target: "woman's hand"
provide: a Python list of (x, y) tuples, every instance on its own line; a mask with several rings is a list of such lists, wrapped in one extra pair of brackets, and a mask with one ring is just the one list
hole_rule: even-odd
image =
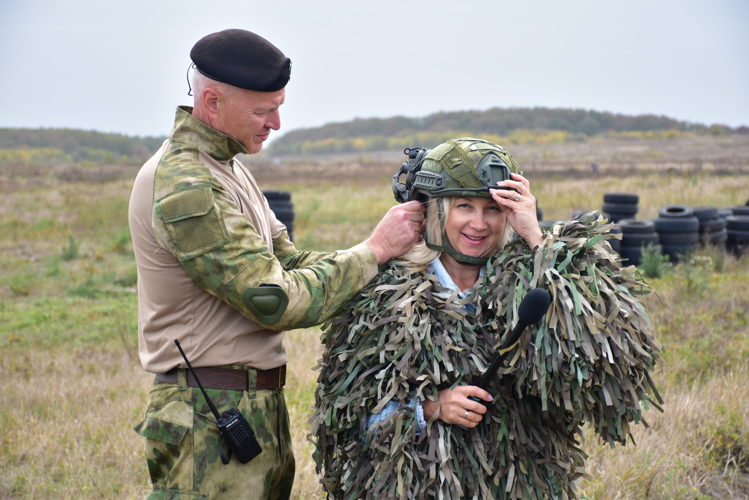
[[(482, 420), (482, 416), (486, 411), (486, 407), (482, 404), (469, 399), (469, 396), (475, 396), (486, 401), (493, 401), (493, 397), (486, 391), (476, 386), (458, 386), (454, 390), (449, 388), (439, 391), (439, 404), (440, 410), (439, 419), (448, 424), (459, 424), (469, 428), (473, 428)], [(425, 421), (431, 419), (438, 407), (438, 403), (427, 400), (423, 400), (422, 405)]]
[(536, 202), (534, 196), (530, 193), (529, 181), (519, 174), (511, 173), (512, 180), (507, 180), (496, 183), (501, 187), (511, 188), (513, 190), (499, 189), (490, 190), (493, 198), (506, 213), (508, 222), (530, 247), (534, 248), (543, 241), (543, 234), (539, 226), (536, 214)]

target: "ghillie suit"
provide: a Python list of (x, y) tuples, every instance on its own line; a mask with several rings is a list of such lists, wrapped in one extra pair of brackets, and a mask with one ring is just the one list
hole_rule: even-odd
[[(643, 421), (640, 408), (661, 400), (649, 375), (661, 351), (643, 306), (633, 297), (648, 290), (634, 278), (635, 267), (622, 268), (606, 239), (619, 237), (608, 233), (609, 226), (590, 215), (554, 226), (534, 254), (521, 239), (510, 243), (488, 262), (488, 270), (467, 299), (458, 299), (456, 291), (447, 297), (435, 276), (426, 272), (410, 273), (392, 262), (381, 268), (381, 274), (348, 305), (343, 316), (327, 326), (322, 338), (325, 344), (316, 394), (316, 411), (311, 420), (317, 470), (323, 474), (321, 482), (331, 498), (495, 498), (554, 499), (577, 498), (575, 480), (584, 475), (585, 454), (579, 447), (582, 423), (589, 422), (604, 442), (626, 444), (631, 422)], [(463, 384), (475, 385), (517, 319), (518, 304), (530, 288), (546, 288), (552, 295), (552, 304), (540, 325), (528, 328), (518, 344), (506, 354), (504, 365), (489, 389), (494, 398), (480, 424), (473, 429), (446, 424), (434, 416), (417, 436), (412, 399), (439, 401), (438, 390)], [(367, 415), (379, 412), (390, 400), (398, 400), (400, 408), (364, 432)]]

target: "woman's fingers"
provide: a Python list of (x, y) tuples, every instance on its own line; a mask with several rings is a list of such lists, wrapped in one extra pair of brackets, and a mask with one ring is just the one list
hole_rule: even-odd
[(526, 178), (519, 174), (512, 173), (511, 176), (512, 178), (517, 180), (522, 183), (525, 187), (529, 189), (529, 182)]

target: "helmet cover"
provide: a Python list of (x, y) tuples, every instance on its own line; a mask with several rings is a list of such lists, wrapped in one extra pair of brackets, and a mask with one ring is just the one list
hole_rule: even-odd
[(415, 171), (409, 193), (409, 199), (419, 199), (452, 196), (475, 196), (491, 198), (489, 189), (498, 189), (497, 182), (510, 179), (510, 173), (522, 174), (518, 165), (509, 153), (499, 146), (484, 140), (472, 138), (458, 138), (446, 142), (429, 151), (421, 162), (421, 168)]

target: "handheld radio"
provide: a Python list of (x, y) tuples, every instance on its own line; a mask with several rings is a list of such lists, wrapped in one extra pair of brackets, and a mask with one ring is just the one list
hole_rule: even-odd
[(238, 409), (233, 408), (226, 411), (221, 415), (207, 394), (192, 367), (180, 345), (176, 338), (174, 341), (204, 396), (210, 408), (216, 419), (216, 423), (222, 439), (226, 441), (229, 449), (225, 457), (222, 446), (219, 442), (220, 457), (223, 464), (226, 465), (231, 461), (232, 451), (242, 465), (247, 463), (262, 452), (261, 448), (249, 424)]

